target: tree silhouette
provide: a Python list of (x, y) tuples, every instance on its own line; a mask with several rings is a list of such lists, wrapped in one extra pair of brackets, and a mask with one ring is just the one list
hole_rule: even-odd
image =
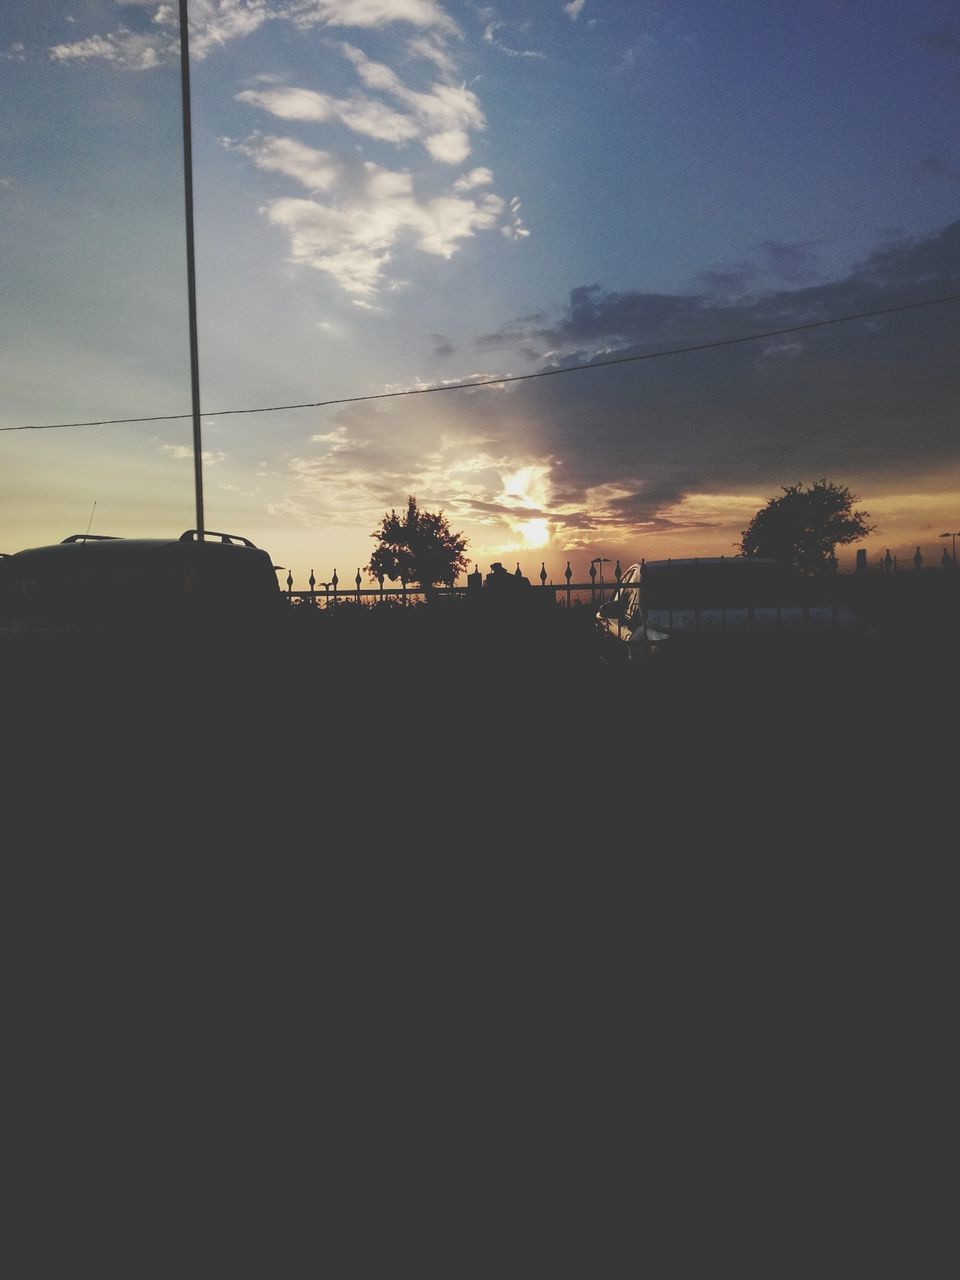
[(846, 487), (821, 479), (806, 487), (801, 483), (783, 489), (783, 496), (770, 499), (742, 532), (740, 548), (744, 554), (768, 557), (793, 565), (808, 574), (825, 573), (835, 568), (835, 547), (859, 541), (876, 528), (867, 524), (869, 512), (852, 510), (857, 498)]
[(379, 526), (371, 536), (379, 542), (366, 568), (372, 579), (383, 577), (419, 585), (429, 601), (437, 584), (451, 586), (468, 565), (464, 553), (467, 543), (462, 534), (452, 532), (443, 513), (422, 512), (417, 506), (415, 497), (410, 495), (406, 512), (401, 516), (394, 510), (384, 516)]

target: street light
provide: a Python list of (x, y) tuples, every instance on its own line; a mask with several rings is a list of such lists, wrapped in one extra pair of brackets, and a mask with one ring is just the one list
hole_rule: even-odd
[(602, 567), (604, 563), (610, 563), (608, 558), (598, 557), (591, 560), (591, 565), (595, 564), (599, 566), (599, 596), (601, 604), (603, 603), (603, 569)]
[(942, 538), (946, 538), (948, 537), (952, 539), (952, 560), (954, 568), (956, 568), (957, 561), (956, 548), (956, 538), (960, 535), (960, 531), (952, 533), (948, 532), (938, 535)]

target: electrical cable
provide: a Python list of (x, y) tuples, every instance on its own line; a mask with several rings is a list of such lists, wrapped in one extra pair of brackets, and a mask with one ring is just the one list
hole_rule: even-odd
[[(878, 317), (931, 306), (960, 301), (960, 293), (921, 301), (829, 318), (762, 332), (681, 347), (663, 349), (646, 353), (541, 370), (532, 373), (458, 382), (311, 402), (218, 410), (203, 413), (202, 418), (264, 413), (336, 406), (355, 403), (499, 385), (703, 351), (782, 336), (837, 324)], [(193, 417), (188, 413), (126, 418), (0, 427), (0, 432), (45, 430), (181, 420)]]

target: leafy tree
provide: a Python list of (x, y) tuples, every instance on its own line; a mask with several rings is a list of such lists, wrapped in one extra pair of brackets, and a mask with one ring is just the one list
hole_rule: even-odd
[(852, 509), (858, 499), (846, 487), (821, 479), (806, 487), (801, 483), (783, 489), (783, 496), (770, 499), (742, 532), (740, 548), (744, 554), (768, 557), (793, 565), (808, 574), (828, 572), (835, 567), (835, 547), (861, 541), (876, 528), (867, 524), (869, 513)]
[(452, 532), (444, 515), (419, 510), (414, 496), (409, 496), (406, 513), (401, 516), (394, 510), (384, 516), (379, 526), (371, 536), (379, 542), (366, 569), (373, 579), (388, 578), (393, 582), (398, 580), (419, 585), (429, 600), (437, 583), (451, 586), (468, 565), (464, 553), (467, 543), (462, 534)]

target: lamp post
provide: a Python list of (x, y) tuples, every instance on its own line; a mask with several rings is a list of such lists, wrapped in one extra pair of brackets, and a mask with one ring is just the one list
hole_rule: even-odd
[(948, 537), (952, 539), (952, 560), (953, 566), (955, 569), (957, 564), (956, 545), (956, 538), (960, 535), (960, 531), (951, 533), (947, 532), (938, 535), (942, 538), (946, 538)]
[(597, 565), (599, 568), (599, 596), (600, 604), (603, 605), (603, 569), (602, 567), (604, 563), (610, 563), (608, 558), (598, 557), (591, 560), (591, 565)]
[(198, 349), (193, 194), (192, 136), (189, 64), (188, 13), (187, 0), (179, 0), (182, 124), (188, 308), (188, 331), (190, 358), (196, 521), (197, 539), (204, 542), (204, 519), (199, 366)]

